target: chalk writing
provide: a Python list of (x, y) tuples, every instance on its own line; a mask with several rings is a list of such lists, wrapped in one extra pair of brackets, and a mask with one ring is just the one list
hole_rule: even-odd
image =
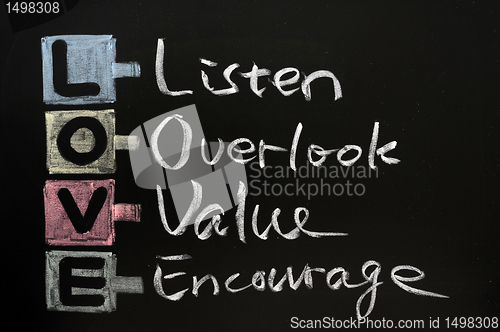
[[(368, 260), (361, 266), (361, 274), (364, 281), (357, 283), (350, 283), (350, 274), (342, 267), (336, 267), (329, 270), (321, 267), (312, 268), (306, 263), (300, 275), (295, 279), (293, 272), (293, 266), (289, 266), (281, 279), (277, 282), (274, 282), (278, 272), (275, 268), (271, 268), (266, 279), (266, 272), (257, 270), (252, 276), (249, 284), (239, 288), (235, 288), (230, 285), (240, 277), (241, 273), (235, 273), (226, 278), (224, 282), (224, 287), (227, 292), (234, 294), (252, 288), (260, 292), (265, 291), (267, 286), (272, 293), (281, 292), (284, 288), (284, 283), (288, 281), (289, 288), (295, 291), (303, 284), (308, 289), (313, 289), (313, 275), (324, 275), (324, 280), (329, 289), (334, 291), (339, 290), (342, 286), (348, 289), (355, 289), (367, 285), (367, 289), (359, 296), (355, 306), (357, 319), (362, 319), (368, 317), (375, 307), (378, 287), (384, 283), (378, 280), (381, 272), (381, 264), (373, 260)], [(395, 267), (391, 273), (391, 277), (395, 284), (405, 290), (417, 295), (422, 295), (440, 298), (447, 298), (447, 296), (421, 290), (416, 290), (400, 282), (403, 281), (408, 282), (422, 280), (425, 274), (417, 268), (407, 265)], [(165, 292), (163, 280), (168, 280), (186, 275), (186, 272), (177, 272), (164, 275), (161, 266), (157, 264), (153, 282), (156, 292), (166, 300), (179, 301), (190, 290), (187, 288), (170, 295)], [(210, 279), (213, 287), (212, 295), (218, 295), (220, 291), (219, 279), (210, 273), (198, 280), (198, 276), (192, 276), (192, 286), (191, 291), (194, 296), (198, 297), (200, 287)], [(167, 261), (180, 261), (193, 259), (188, 255), (176, 255), (174, 256), (159, 256), (158, 258)], [(404, 278), (396, 274), (399, 270), (407, 270), (419, 272), (419, 276), (412, 278)], [(368, 306), (363, 313), (361, 306), (368, 300)]]
[[(193, 139), (193, 132), (189, 123), (183, 119), (183, 116), (179, 114), (172, 114), (164, 119), (154, 130), (151, 136), (151, 146), (156, 162), (167, 170), (177, 170), (183, 167), (188, 161), (190, 156), (191, 146)], [(287, 148), (266, 144), (264, 140), (260, 140), (257, 155), (249, 158), (244, 159), (238, 156), (256, 152), (255, 144), (248, 138), (238, 138), (229, 143), (227, 150), (227, 156), (236, 163), (245, 164), (258, 157), (260, 168), (266, 167), (265, 151), (282, 152), (288, 152)], [(323, 165), (329, 155), (337, 151), (336, 158), (340, 165), (345, 166), (352, 166), (360, 159), (363, 149), (357, 145), (348, 144), (341, 148), (326, 150), (320, 146), (312, 143), (308, 148), (307, 157), (308, 161), (314, 166), (319, 167)], [(170, 121), (175, 119), (181, 126), (182, 130), (182, 146), (180, 149), (180, 156), (177, 161), (173, 166), (166, 163), (160, 151), (160, 136), (165, 127)], [(393, 141), (377, 149), (377, 145), (379, 132), (379, 122), (375, 122), (368, 151), (368, 163), (371, 169), (376, 169), (375, 160), (375, 154), (379, 155), (382, 161), (390, 165), (400, 163), (399, 159), (388, 157), (384, 155), (397, 147), (397, 142)], [(290, 167), (296, 171), (296, 153), (303, 127), (302, 123), (298, 123), (292, 141), (291, 149), (289, 153)], [(224, 142), (219, 138), (218, 157), (211, 161), (207, 160), (203, 150), (202, 151), (202, 158), (207, 165), (215, 165), (220, 158), (224, 147)], [(356, 156), (352, 157), (348, 160), (343, 159), (344, 154), (352, 150), (356, 152)], [(197, 146), (205, 147), (206, 144), (203, 138)], [(244, 144), (250, 147), (243, 149), (239, 147)], [(170, 142), (165, 140), (164, 144)]]
[[(338, 236), (347, 236), (347, 233), (339, 232), (317, 232), (308, 230), (303, 227), (309, 218), (309, 211), (304, 207), (299, 207), (294, 210), (294, 221), (296, 228), (286, 234), (281, 231), (279, 226), (278, 217), (281, 213), (281, 209), (277, 208), (273, 211), (271, 218), (271, 222), (262, 233), (258, 229), (257, 223), (259, 210), (259, 205), (256, 205), (252, 217), (252, 230), (257, 237), (263, 240), (267, 240), (271, 226), (282, 237), (289, 240), (293, 240), (299, 237), (300, 233), (316, 238)], [(170, 227), (165, 208), (163, 195), (161, 187), (157, 186), (158, 207), (162, 223), (166, 231), (170, 234), (176, 236), (182, 235), (186, 230), (196, 212), (200, 209), (203, 195), (203, 186), (192, 179), (192, 199), (189, 208), (175, 229)], [(215, 229), (216, 233), (221, 236), (226, 236), (227, 233), (226, 228), (220, 231), (220, 214), (225, 212), (219, 204), (212, 204), (203, 208), (196, 218), (194, 224), (194, 231), (200, 240), (207, 240), (212, 235), (212, 229)], [(235, 216), (240, 241), (246, 243), (244, 231), (245, 220), (244, 219), (246, 188), (244, 183), (240, 181), (238, 193), (238, 204)], [(202, 233), (198, 232), (201, 221), (205, 219), (208, 214), (217, 210), (222, 211), (218, 214), (213, 216), (211, 221), (206, 227)]]
[[(168, 88), (164, 74), (164, 52), (165, 47), (163, 39), (158, 39), (155, 66), (156, 81), (159, 89), (162, 93), (171, 96), (178, 96), (194, 94), (192, 90), (187, 90), (173, 91)], [(310, 101), (312, 97), (311, 92), (311, 83), (320, 78), (326, 78), (331, 79), (333, 84), (334, 100), (339, 100), (342, 96), (342, 89), (339, 81), (333, 73), (327, 70), (318, 70), (304, 77), (300, 87), (306, 101)], [(235, 82), (231, 79), (231, 75), (235, 69), (240, 67), (239, 63), (234, 63), (227, 66), (223, 71), (222, 75), (230, 87), (218, 89), (210, 85), (209, 75), (201, 68), (201, 79), (204, 87), (213, 94), (217, 96), (226, 96), (239, 92), (239, 88)], [(291, 67), (287, 67), (276, 72), (273, 78), (272, 83), (283, 96), (288, 97), (300, 89), (296, 88), (289, 90), (284, 90), (283, 87), (292, 85), (299, 82), (300, 77), (299, 70)], [(259, 68), (254, 62), (251, 71), (238, 73), (241, 77), (248, 78), (250, 90), (261, 99), (267, 87), (258, 88), (258, 78), (271, 75), (271, 71), (266, 68)], [(218, 63), (204, 58), (200, 58), (200, 63), (209, 67), (217, 67)], [(293, 72), (294, 76), (286, 80), (282, 80), (283, 75)]]

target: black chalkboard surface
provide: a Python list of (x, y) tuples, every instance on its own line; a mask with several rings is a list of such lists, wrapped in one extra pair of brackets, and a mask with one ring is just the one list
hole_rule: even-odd
[(498, 203), (497, 176), (498, 110), (499, 5), (493, 1), (285, 1), (279, 2), (197, 1), (79, 1), (5, 2), (2, 11), (2, 101), (4, 265), (3, 270), (4, 315), (12, 320), (17, 331), (28, 325), (44, 331), (280, 331), (300, 329), (497, 329), (499, 316)]

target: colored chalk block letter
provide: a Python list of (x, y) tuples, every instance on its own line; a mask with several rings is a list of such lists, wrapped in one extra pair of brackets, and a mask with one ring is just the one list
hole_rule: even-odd
[(111, 103), (116, 101), (116, 93), (114, 79), (122, 77), (140, 77), (140, 65), (134, 62), (126, 63), (116, 63), (116, 39), (109, 35), (62, 35), (45, 37), (41, 38), (42, 54), (43, 92), (43, 99), (46, 104), (59, 104), (74, 105)]
[(144, 292), (142, 277), (125, 277), (116, 275), (117, 257), (109, 252), (50, 251), (46, 255), (46, 303), (48, 310), (95, 313), (115, 311), (117, 306), (117, 293), (135, 293), (140, 294)]
[(107, 174), (114, 173), (116, 169), (115, 149), (134, 149), (137, 144), (136, 137), (115, 135), (115, 114), (113, 110), (80, 110), (78, 111), (50, 111), (45, 113), (47, 153), (46, 158), (47, 168), (50, 174)]
[(86, 246), (109, 246), (113, 244), (115, 238), (114, 221), (140, 221), (140, 205), (130, 204), (114, 204), (114, 193), (115, 183), (113, 179), (108, 180), (79, 181), (67, 180), (47, 180), (44, 190), (46, 227), (45, 225), (46, 241), (49, 245), (58, 245), (65, 246), (69, 245)]

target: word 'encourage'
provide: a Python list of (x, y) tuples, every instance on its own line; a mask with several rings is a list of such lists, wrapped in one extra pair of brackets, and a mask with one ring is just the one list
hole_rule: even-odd
[[(238, 288), (231, 285), (242, 274), (234, 273), (225, 280), (224, 285), (227, 292), (232, 293), (237, 293), (252, 287), (256, 290), (261, 292), (268, 288), (274, 293), (282, 291), (287, 280), (290, 288), (296, 291), (303, 282), (308, 289), (313, 289), (313, 274), (325, 274), (326, 285), (332, 290), (338, 290), (343, 286), (347, 289), (353, 289), (367, 285), (367, 289), (359, 297), (356, 304), (356, 314), (358, 319), (367, 318), (374, 308), (377, 294), (377, 287), (384, 283), (378, 280), (381, 270), (381, 264), (373, 260), (369, 260), (363, 264), (361, 271), (364, 281), (357, 283), (349, 283), (349, 272), (342, 267), (336, 267), (328, 271), (323, 267), (313, 268), (306, 264), (300, 275), (294, 281), (293, 267), (288, 267), (282, 278), (276, 282), (277, 270), (273, 267), (267, 277), (265, 271), (256, 271), (253, 275), (250, 283)], [(409, 265), (395, 266), (391, 271), (391, 279), (397, 286), (406, 291), (416, 295), (443, 298), (449, 298), (447, 296), (415, 288), (407, 285), (406, 283), (423, 280), (425, 276), (424, 272), (417, 268)], [(161, 267), (157, 264), (153, 282), (156, 292), (164, 298), (173, 301), (179, 301), (189, 289), (187, 288), (172, 294), (166, 294), (162, 280), (168, 280), (185, 275), (185, 272), (178, 272), (164, 275)], [(198, 297), (200, 287), (207, 281), (211, 279), (213, 286), (213, 295), (217, 295), (221, 292), (218, 280), (213, 274), (207, 274), (199, 280), (197, 276), (192, 276), (192, 295)], [(157, 256), (157, 258), (166, 261), (180, 261), (192, 259), (191, 255), (176, 255), (174, 256)], [(365, 298), (369, 299), (369, 304), (364, 315), (361, 311), (361, 306)], [(403, 277), (399, 271), (417, 273), (415, 277)], [(368, 273), (369, 268), (372, 272)]]

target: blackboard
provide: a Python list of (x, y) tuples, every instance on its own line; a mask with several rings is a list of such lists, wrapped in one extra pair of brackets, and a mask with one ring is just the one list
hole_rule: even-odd
[[(58, 13), (29, 14), (29, 4), (14, 11), (14, 2), (5, 1), (2, 17), (2, 143), (4, 265), (3, 269), (4, 315), (13, 321), (16, 330), (31, 326), (44, 331), (280, 331), (307, 328), (472, 328), (498, 327), (499, 291), (497, 162), (499, 93), (498, 84), (498, 4), (493, 1), (284, 1), (280, 2), (194, 1), (51, 1)], [(87, 110), (102, 112), (114, 109), (116, 135), (128, 135), (150, 119), (194, 104), (207, 142), (229, 142), (242, 137), (241, 148), (256, 147), (243, 157), (254, 159), (246, 164), (246, 209), (228, 208), (221, 217), (220, 228), (227, 227), (227, 235), (200, 239), (190, 224), (182, 235), (169, 235), (162, 222), (157, 191), (137, 186), (128, 150), (115, 151), (116, 168), (107, 173), (49, 172), (47, 150), (47, 114), (51, 112)], [(53, 103), (44, 94), (43, 49), (52, 36), (111, 36), (116, 42), (116, 63), (138, 63), (141, 75), (113, 79), (115, 98), (111, 102)], [(140, 222), (116, 221), (114, 242), (103, 245), (57, 244), (47, 240), (46, 223), (56, 217), (47, 213), (47, 183), (54, 181), (101, 181), (114, 180), (115, 203), (140, 204)], [(48, 304), (48, 252), (106, 252), (116, 256), (116, 275), (142, 279), (142, 289), (134, 294), (118, 293), (112, 312), (64, 311)], [(162, 191), (164, 210), (173, 228), (179, 222), (171, 190)], [(282, 236), (271, 226), (266, 240), (254, 234), (251, 217), (257, 204), (259, 208), (257, 227), (261, 235), (276, 213)], [(163, 76), (170, 91), (193, 91), (176, 97), (162, 92), (157, 76), (160, 43), (163, 47)], [(288, 151), (264, 151), (266, 171), (259, 165), (259, 144), (280, 147)], [(165, 296), (188, 288), (178, 302), (162, 297), (154, 276), (158, 274)], [(193, 294), (193, 276), (198, 281), (208, 274), (219, 282), (217, 295), (210, 278)], [(238, 89), (219, 96), (213, 92), (230, 87), (222, 72), (233, 64), (229, 79)], [(328, 174), (315, 174), (307, 153), (316, 162), (323, 156)], [(301, 129), (294, 159), (296, 171), (290, 170), (290, 153), (299, 124)], [(292, 266), (295, 287), (285, 280), (280, 290), (276, 285)], [(309, 96), (302, 82), (319, 70), (323, 75), (310, 82)], [(298, 207), (300, 221), (308, 210), (308, 223), (298, 227), (293, 216)], [(260, 70), (256, 87), (251, 87), (252, 68)], [(356, 316), (369, 312), (367, 323), (356, 323)], [(386, 145), (385, 151), (370, 151), (377, 130), (376, 150)], [(275, 74), (284, 68), (295, 68), (277, 79)], [(267, 282), (275, 268), (274, 291)], [(296, 75), (297, 83), (279, 85)], [(205, 87), (202, 72), (206, 73), (211, 91)], [(238, 212), (245, 226), (236, 225)], [(184, 271), (168, 280), (162, 276)], [(355, 160), (352, 166), (341, 166), (347, 160)], [(287, 97), (281, 91), (297, 90)]]

